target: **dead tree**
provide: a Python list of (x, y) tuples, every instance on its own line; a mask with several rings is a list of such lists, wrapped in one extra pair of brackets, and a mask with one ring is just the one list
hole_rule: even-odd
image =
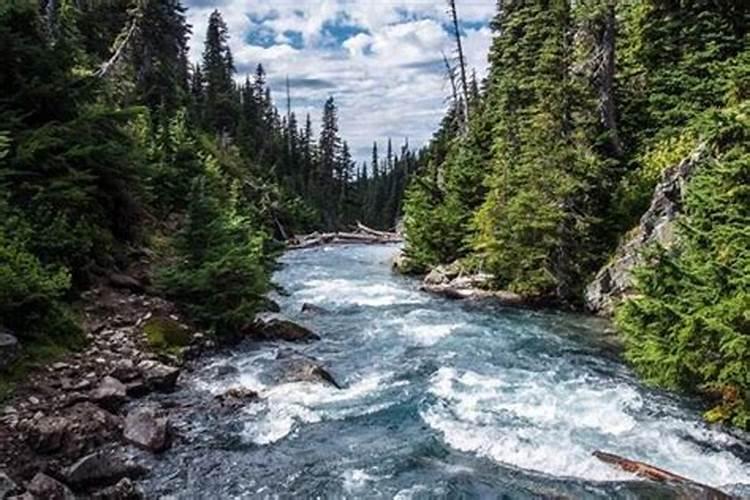
[(463, 97), (462, 103), (463, 105), (463, 121), (464, 129), (467, 123), (468, 125), (469, 115), (468, 82), (467, 76), (466, 65), (463, 49), (457, 10), (455, 0), (448, 0), (449, 6), (449, 14), (451, 15), (454, 28), (454, 32), (456, 47)]

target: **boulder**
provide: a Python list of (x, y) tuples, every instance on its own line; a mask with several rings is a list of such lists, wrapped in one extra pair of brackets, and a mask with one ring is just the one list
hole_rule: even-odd
[(233, 408), (237, 408), (256, 402), (260, 399), (258, 392), (244, 387), (236, 387), (228, 390), (215, 398), (223, 407)]
[(342, 389), (342, 387), (331, 374), (328, 370), (316, 362), (312, 360), (301, 358), (294, 358), (284, 362), (282, 380), (286, 382), (307, 382), (328, 384), (338, 389)]
[(148, 387), (154, 390), (162, 392), (170, 392), (174, 390), (180, 373), (180, 369), (170, 366), (168, 366), (153, 360), (144, 360), (136, 366), (139, 370), (144, 381)]
[(68, 470), (66, 476), (67, 482), (76, 488), (104, 487), (116, 484), (124, 478), (135, 479), (148, 472), (145, 468), (132, 462), (124, 460), (111, 453), (101, 451), (86, 456), (74, 463)]
[(119, 418), (96, 405), (89, 402), (80, 402), (66, 408), (59, 415), (42, 417), (31, 421), (25, 426), (26, 440), (29, 446), (38, 453), (52, 453), (61, 452), (67, 455), (80, 455), (118, 437), (120, 433), (121, 423)]
[(4, 499), (9, 496), (17, 492), (19, 489), (16, 483), (4, 472), (0, 471), (0, 499)]
[(111, 376), (105, 376), (95, 390), (91, 393), (92, 401), (109, 410), (116, 410), (127, 401), (127, 387), (119, 380)]
[(301, 308), (301, 312), (306, 314), (315, 315), (328, 314), (329, 311), (319, 306), (312, 304), (308, 303), (304, 303)]
[(43, 473), (39, 472), (33, 478), (27, 487), (28, 492), (38, 498), (48, 500), (75, 500), (75, 496), (67, 486), (53, 478)]
[(157, 409), (150, 407), (143, 407), (130, 412), (125, 419), (124, 428), (124, 436), (125, 440), (136, 446), (154, 453), (158, 453), (165, 450), (168, 444), (169, 422)]
[(141, 500), (146, 497), (131, 480), (127, 478), (124, 478), (114, 485), (95, 492), (90, 495), (91, 500)]
[(31, 422), (28, 427), (26, 435), (26, 440), (29, 446), (35, 451), (39, 453), (53, 453), (59, 451), (63, 446), (68, 431), (69, 423), (67, 419), (63, 417), (53, 416), (45, 416)]
[(18, 340), (10, 331), (0, 328), (0, 371), (11, 365), (18, 358), (20, 351)]
[(288, 320), (279, 318), (271, 318), (267, 320), (259, 319), (245, 331), (254, 338), (260, 340), (271, 340), (275, 341), (279, 340), (293, 342), (320, 340), (320, 337), (307, 328)]

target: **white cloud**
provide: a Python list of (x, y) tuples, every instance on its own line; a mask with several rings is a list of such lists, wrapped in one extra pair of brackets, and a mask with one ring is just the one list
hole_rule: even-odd
[[(302, 121), (308, 112), (317, 124), (324, 99), (333, 94), (338, 104), (342, 135), (349, 141), (358, 160), (367, 160), (372, 142), (377, 139), (383, 150), (389, 135), (397, 148), (407, 136), (412, 146), (420, 146), (427, 141), (443, 116), (448, 88), (440, 61), (443, 52), (453, 54), (452, 40), (445, 27), (448, 22), (445, 2), (438, 0), (224, 0), (211, 3), (204, 0), (186, 0), (189, 19), (194, 31), (190, 54), (193, 61), (200, 60), (207, 19), (214, 7), (220, 10), (230, 30), (230, 43), (238, 69), (249, 72), (260, 62), (265, 66), (276, 96), (284, 95), (283, 82), (287, 74), (292, 81), (294, 110)], [(463, 40), (469, 65), (476, 69), (480, 78), (485, 75), (487, 51), (491, 40), (491, 32), (487, 25), (496, 8), (496, 0), (457, 0), (465, 35)], [(274, 33), (270, 46), (253, 45), (252, 31), (258, 29), (257, 20)]]

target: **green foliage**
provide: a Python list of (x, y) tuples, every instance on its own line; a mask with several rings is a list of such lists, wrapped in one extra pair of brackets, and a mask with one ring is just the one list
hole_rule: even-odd
[(678, 245), (670, 250), (654, 249), (650, 264), (638, 272), (638, 296), (624, 303), (617, 312), (617, 324), (625, 336), (628, 358), (645, 378), (655, 384), (690, 391), (700, 390), (718, 395), (717, 405), (707, 415), (710, 419), (727, 421), (746, 429), (750, 428), (750, 314), (750, 163), (750, 105), (745, 104), (720, 113), (713, 113), (701, 122), (702, 135), (706, 137), (710, 155), (697, 168), (695, 177), (688, 183), (684, 214), (680, 219)]
[(12, 212), (4, 200), (0, 200), (0, 324), (10, 329), (18, 335), (22, 342), (37, 343), (50, 332), (62, 338), (79, 336), (79, 330), (70, 311), (63, 301), (70, 288), (70, 273), (63, 267), (43, 264), (29, 249), (29, 239), (33, 237), (32, 230), (19, 215)]
[(235, 335), (254, 318), (260, 307), (260, 300), (269, 287), (270, 262), (265, 252), (267, 236), (263, 229), (240, 211), (242, 201), (237, 183), (230, 184), (222, 174), (217, 159), (207, 155), (204, 159), (204, 173), (194, 180), (185, 225), (176, 242), (177, 253), (174, 263), (163, 271), (160, 281), (167, 293), (185, 305), (195, 318), (211, 327), (220, 335)]

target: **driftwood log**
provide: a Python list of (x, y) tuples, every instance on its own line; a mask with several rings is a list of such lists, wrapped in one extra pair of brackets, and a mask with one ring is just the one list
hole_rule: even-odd
[(351, 232), (314, 233), (308, 235), (295, 237), (288, 240), (287, 244), (287, 248), (291, 250), (310, 248), (324, 245), (347, 244), (377, 244), (398, 243), (403, 240), (398, 234), (389, 232), (376, 230), (368, 227), (358, 222), (356, 230)]
[(701, 498), (713, 500), (728, 500), (734, 498), (719, 490), (710, 486), (699, 483), (684, 477), (646, 463), (629, 459), (613, 454), (601, 451), (594, 451), (593, 456), (605, 463), (615, 466), (627, 472), (632, 473), (640, 477), (653, 481), (681, 485), (699, 491)]

